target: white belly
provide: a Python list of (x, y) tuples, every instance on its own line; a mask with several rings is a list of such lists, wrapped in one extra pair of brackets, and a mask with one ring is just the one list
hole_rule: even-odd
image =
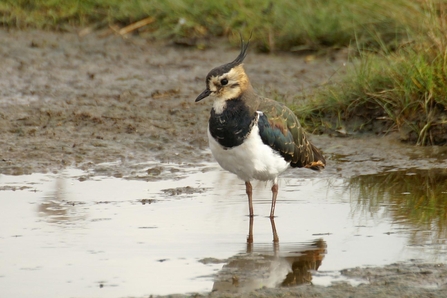
[(260, 137), (258, 128), (255, 124), (252, 131), (244, 142), (244, 143), (236, 147), (225, 149), (212, 137), (208, 128), (208, 135), (210, 148), (214, 157), (222, 168), (235, 174), (241, 179), (245, 181), (250, 181), (254, 179), (263, 181), (276, 180), (279, 174), (286, 170), (289, 166), (289, 162), (287, 162), (276, 152), (268, 146), (263, 143)]

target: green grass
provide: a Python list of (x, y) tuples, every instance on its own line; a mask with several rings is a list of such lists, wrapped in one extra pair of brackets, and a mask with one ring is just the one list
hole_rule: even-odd
[(447, 43), (445, 17), (445, 9), (440, 6), (426, 7), (424, 13), (425, 19), (418, 34), (413, 37), (411, 43), (403, 44), (394, 51), (384, 50), (380, 53), (373, 54), (360, 49), (360, 55), (353, 58), (353, 66), (349, 70), (347, 75), (339, 80), (321, 88), (314, 93), (311, 101), (300, 107), (295, 107), (296, 111), (307, 125), (317, 131), (334, 131), (341, 130), (353, 133), (364, 132), (372, 132), (380, 134), (395, 131), (399, 132), (402, 140), (421, 145), (447, 144)]
[(23, 28), (28, 27), (63, 30), (71, 26), (100, 28), (115, 24), (127, 25), (149, 16), (155, 18), (155, 22), (143, 28), (155, 37), (172, 38), (192, 38), (212, 36), (232, 36), (241, 31), (246, 36), (253, 32), (253, 42), (261, 51), (288, 50), (296, 51), (309, 50), (320, 50), (330, 47), (343, 47), (349, 45), (355, 38), (361, 46), (377, 48), (382, 42), (392, 47), (396, 46), (396, 42), (408, 36), (416, 25), (414, 16), (417, 6), (414, 2), (399, 0), (392, 1), (386, 0), (369, 1), (365, 0), (282, 0), (278, 1), (264, 0), (215, 1), (183, 0), (133, 0), (129, 1), (113, 0), (0, 0), (0, 22), (3, 26)]

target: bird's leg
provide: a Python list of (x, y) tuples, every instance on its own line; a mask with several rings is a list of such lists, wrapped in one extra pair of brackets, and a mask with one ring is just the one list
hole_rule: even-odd
[(278, 185), (276, 180), (275, 180), (273, 185), (271, 189), (272, 191), (272, 203), (271, 207), (270, 218), (273, 218), (274, 216), (276, 201), (278, 193)]
[(270, 218), (272, 230), (273, 236), (273, 241), (276, 249), (276, 244), (279, 243), (279, 239), (276, 228), (275, 222), (273, 217)]
[(249, 209), (249, 216), (252, 217), (254, 216), (253, 208), (252, 195), (252, 186), (250, 182), (248, 181), (245, 182), (246, 188), (246, 193), (248, 197)]
[(249, 219), (249, 233), (247, 237), (247, 252), (252, 252), (253, 240), (253, 226), (254, 218), (252, 215)]

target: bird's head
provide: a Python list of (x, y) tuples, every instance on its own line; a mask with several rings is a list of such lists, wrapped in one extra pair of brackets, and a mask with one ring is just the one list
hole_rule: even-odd
[(242, 63), (246, 56), (249, 42), (245, 43), (241, 38), (241, 50), (237, 58), (231, 62), (212, 69), (208, 74), (206, 78), (206, 89), (196, 98), (195, 103), (213, 94), (216, 100), (223, 101), (239, 98), (243, 92), (249, 88), (250, 84), (247, 76), (243, 68), (243, 64)]

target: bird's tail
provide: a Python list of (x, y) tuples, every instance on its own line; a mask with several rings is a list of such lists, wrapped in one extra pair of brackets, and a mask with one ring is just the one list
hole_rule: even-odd
[(307, 164), (303, 167), (308, 168), (312, 170), (319, 171), (320, 171), (325, 168), (326, 162), (326, 161), (321, 151), (311, 143), (309, 141), (310, 150), (309, 155), (310, 159), (309, 159)]

